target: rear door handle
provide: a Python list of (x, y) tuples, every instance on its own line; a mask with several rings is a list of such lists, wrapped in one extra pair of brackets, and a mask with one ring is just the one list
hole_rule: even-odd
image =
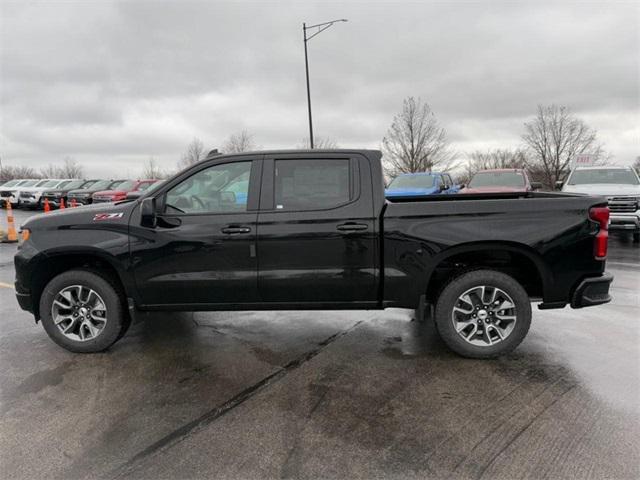
[(352, 223), (346, 223), (336, 226), (337, 230), (343, 232), (349, 232), (364, 231), (368, 229), (368, 227), (366, 224)]
[(222, 233), (231, 235), (236, 234), (240, 234), (249, 233), (251, 232), (251, 228), (242, 226), (228, 226), (221, 229)]

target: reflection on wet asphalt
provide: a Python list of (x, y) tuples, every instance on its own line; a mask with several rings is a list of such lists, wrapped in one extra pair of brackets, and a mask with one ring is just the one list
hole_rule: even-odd
[[(269, 312), (146, 314), (110, 352), (97, 355), (72, 355), (53, 344), (27, 314), (18, 310), (11, 289), (0, 287), (0, 463), (4, 478), (306, 478), (310, 477), (483, 478), (640, 478), (640, 329), (638, 319), (640, 276), (640, 248), (614, 237), (608, 268), (615, 275), (613, 304), (581, 310), (535, 311), (531, 331), (523, 345), (510, 355), (495, 361), (464, 360), (447, 351), (429, 323), (410, 322), (410, 312), (396, 309), (383, 312)], [(12, 282), (11, 245), (0, 245), (0, 282)]]

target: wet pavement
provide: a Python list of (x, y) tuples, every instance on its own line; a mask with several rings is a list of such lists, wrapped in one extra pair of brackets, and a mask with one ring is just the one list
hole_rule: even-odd
[[(624, 237), (613, 236), (607, 269), (615, 275), (612, 304), (579, 310), (535, 311), (529, 336), (515, 352), (497, 361), (465, 360), (447, 351), (429, 323), (410, 322), (412, 312), (401, 310), (357, 312), (242, 312), (149, 314), (106, 354), (74, 355), (56, 346), (26, 312), (19, 311), (12, 292), (14, 245), (0, 244), (0, 470), (2, 478), (382, 478), (640, 478), (640, 248)], [(16, 211), (18, 222), (26, 213)]]

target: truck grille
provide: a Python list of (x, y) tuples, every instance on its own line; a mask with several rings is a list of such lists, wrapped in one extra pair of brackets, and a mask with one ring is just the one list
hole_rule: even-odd
[(34, 194), (33, 194), (29, 192), (20, 192), (20, 198), (28, 198), (35, 197)]
[(0, 191), (0, 196), (3, 197), (8, 197), (12, 195), (12, 192), (10, 191)]
[(638, 203), (635, 198), (623, 197), (610, 197), (608, 200), (608, 204), (611, 212), (618, 213), (634, 213), (638, 208)]

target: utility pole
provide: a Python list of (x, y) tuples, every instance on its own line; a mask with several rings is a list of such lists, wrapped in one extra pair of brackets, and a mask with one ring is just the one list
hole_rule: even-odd
[[(313, 149), (314, 145), (312, 116), (310, 88), (307, 42), (320, 33), (330, 27), (335, 23), (340, 22), (347, 22), (347, 19), (340, 19), (318, 24), (307, 27), (305, 22), (303, 25), (303, 32), (304, 46), (305, 60), (306, 82), (307, 94), (308, 112), (309, 130), (310, 148)], [(307, 36), (307, 30), (313, 29), (316, 28), (319, 30), (309, 36)]]

